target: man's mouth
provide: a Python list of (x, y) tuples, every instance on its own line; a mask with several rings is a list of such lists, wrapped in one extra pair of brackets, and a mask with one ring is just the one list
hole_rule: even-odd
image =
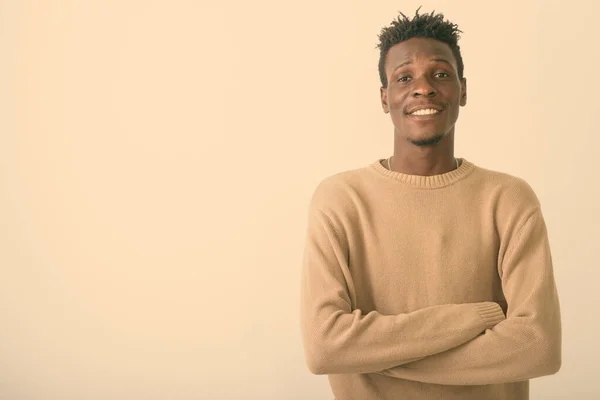
[(447, 108), (437, 103), (431, 102), (423, 102), (420, 104), (414, 104), (406, 110), (406, 115), (412, 117), (421, 117), (417, 119), (428, 119), (428, 117), (434, 117), (443, 112)]
[(414, 111), (411, 113), (409, 113), (409, 115), (418, 116), (422, 116), (438, 114), (442, 110), (432, 109), (434, 108), (430, 108), (426, 109), (421, 109)]

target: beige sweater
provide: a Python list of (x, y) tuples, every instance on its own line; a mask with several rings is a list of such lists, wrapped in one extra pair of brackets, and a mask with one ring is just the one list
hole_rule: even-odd
[(470, 400), (521, 400), (529, 398), (529, 379), (556, 373), (561, 367), (561, 316), (546, 227), (538, 199), (529, 185), (522, 179), (479, 167), (464, 159), (458, 169), (436, 176), (418, 176), (389, 171), (378, 160), (371, 165), (326, 177), (317, 187), (310, 202), (301, 284), (301, 326), (307, 366), (315, 374), (327, 374), (336, 400), (405, 400), (409, 399)]

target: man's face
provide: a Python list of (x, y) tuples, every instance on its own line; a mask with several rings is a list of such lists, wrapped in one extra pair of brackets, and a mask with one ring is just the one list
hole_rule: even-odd
[(381, 87), (381, 99), (384, 112), (390, 114), (396, 132), (415, 145), (422, 146), (435, 144), (453, 130), (459, 114), (459, 107), (466, 105), (466, 79), (459, 80), (456, 60), (448, 44), (430, 38), (412, 38), (390, 48), (386, 58), (385, 70), (388, 82), (387, 88)]

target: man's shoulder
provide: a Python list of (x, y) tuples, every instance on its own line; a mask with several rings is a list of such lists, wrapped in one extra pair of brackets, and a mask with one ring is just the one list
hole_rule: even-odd
[(311, 207), (323, 210), (324, 211), (334, 209), (342, 209), (352, 204), (353, 192), (355, 195), (361, 186), (361, 182), (366, 178), (367, 167), (361, 167), (334, 173), (326, 176), (317, 182), (312, 194), (311, 203)]
[(522, 177), (509, 173), (477, 166), (477, 178), (476, 182), (482, 187), (482, 192), (491, 196), (500, 203), (507, 205), (508, 207), (529, 208), (534, 208), (539, 206), (539, 200), (533, 188), (527, 180)]

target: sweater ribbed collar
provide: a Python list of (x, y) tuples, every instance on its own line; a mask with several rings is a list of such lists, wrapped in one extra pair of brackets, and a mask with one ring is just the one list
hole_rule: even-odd
[(375, 163), (371, 164), (371, 170), (382, 176), (410, 185), (417, 188), (426, 189), (433, 189), (445, 187), (453, 184), (461, 180), (471, 174), (475, 168), (474, 164), (463, 158), (459, 158), (459, 162), (462, 160), (458, 168), (443, 174), (428, 176), (412, 175), (386, 169), (381, 163), (385, 159), (378, 159)]

